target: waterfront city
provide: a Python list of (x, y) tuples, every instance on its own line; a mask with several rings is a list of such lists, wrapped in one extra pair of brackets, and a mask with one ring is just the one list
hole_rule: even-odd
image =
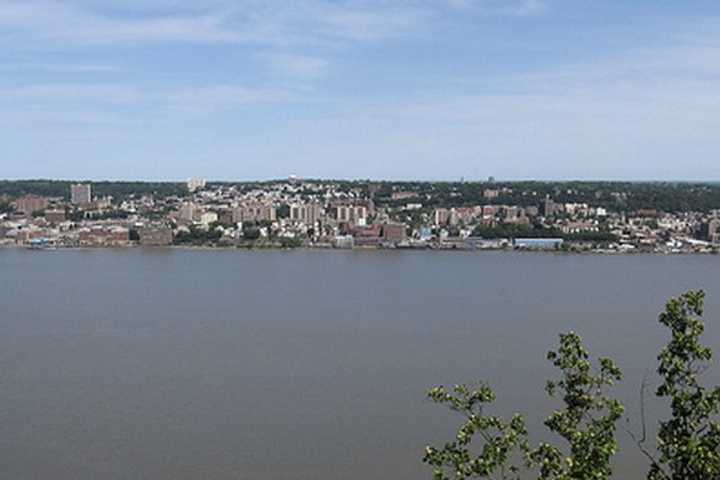
[(500, 182), (491, 177), (481, 182), (411, 182), (306, 180), (294, 176), (278, 181), (233, 183), (192, 179), (181, 183), (29, 181), (0, 181), (0, 245), (39, 249), (83, 247), (177, 246), (194, 247), (482, 250), (527, 250), (617, 253), (717, 253), (720, 249), (720, 185), (696, 183), (529, 182)]

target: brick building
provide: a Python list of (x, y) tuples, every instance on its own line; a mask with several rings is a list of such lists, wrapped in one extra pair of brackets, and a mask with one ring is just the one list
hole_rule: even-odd
[(129, 245), (129, 232), (128, 228), (117, 226), (110, 227), (100, 226), (79, 229), (78, 236), (80, 246), (89, 247), (119, 247)]
[(407, 229), (405, 224), (397, 223), (389, 223), (384, 225), (383, 224), (382, 235), (384, 241), (390, 243), (398, 243), (407, 239), (406, 235)]
[(147, 226), (143, 227), (138, 230), (139, 239), (139, 243), (144, 246), (167, 246), (173, 244), (173, 232), (170, 227), (163, 225), (159, 225), (155, 226)]
[(234, 223), (245, 222), (257, 222), (264, 221), (273, 222), (277, 220), (277, 213), (276, 209), (273, 205), (260, 202), (253, 202), (241, 205), (234, 209), (233, 218)]
[(48, 205), (48, 200), (43, 197), (31, 194), (29, 194), (18, 198), (15, 202), (15, 207), (16, 211), (24, 213), (28, 216), (34, 212), (42, 211), (46, 209)]

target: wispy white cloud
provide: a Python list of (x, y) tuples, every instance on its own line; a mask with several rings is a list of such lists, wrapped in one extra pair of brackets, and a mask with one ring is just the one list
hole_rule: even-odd
[[(344, 139), (346, 149), (366, 158), (403, 158), (428, 167), (439, 159), (449, 159), (443, 172), (452, 176), (473, 175), (474, 164), (478, 175), (510, 170), (529, 177), (600, 178), (697, 178), (698, 172), (713, 178), (720, 177), (720, 162), (716, 161), (717, 132), (720, 128), (720, 60), (720, 42), (709, 38), (688, 42), (677, 36), (670, 45), (630, 50), (623, 54), (579, 64), (554, 67), (538, 73), (467, 79), (441, 91), (412, 92), (374, 104), (356, 102), (315, 128), (329, 137)], [(378, 164), (369, 168), (384, 168)]]
[(216, 85), (188, 88), (149, 89), (119, 84), (46, 84), (8, 88), (0, 88), (0, 111), (7, 113), (17, 108), (38, 108), (47, 107), (47, 111), (68, 108), (88, 109), (93, 107), (101, 109), (105, 106), (116, 106), (128, 110), (142, 110), (146, 112), (176, 110), (201, 113), (235, 109), (241, 106), (251, 104), (283, 103), (299, 101), (301, 97), (290, 90), (266, 88), (253, 88), (235, 85)]
[(448, 5), (453, 8), (460, 9), (464, 9), (469, 7), (474, 4), (474, 0), (447, 0)]
[[(116, 46), (180, 43), (223, 44), (229, 62), (250, 58), (251, 67), (186, 77), (162, 87), (157, 77), (107, 75), (111, 84), (102, 84), (97, 75), (87, 84), (60, 83), (57, 75), (36, 75), (36, 85), (0, 87), (0, 121), (7, 127), (51, 124), (57, 137), (123, 131), (129, 145), (136, 136), (153, 137), (158, 152), (173, 148), (183, 131), (229, 129), (226, 119), (214, 121), (214, 113), (234, 114), (232, 126), (243, 123), (245, 146), (261, 159), (302, 156), (337, 166), (340, 176), (378, 172), (401, 176), (417, 166), (437, 176), (460, 176), (475, 165), (484, 174), (512, 170), (528, 176), (606, 177), (613, 175), (677, 178), (689, 167), (720, 177), (716, 138), (720, 125), (720, 41), (717, 25), (688, 27), (692, 34), (671, 34), (654, 45), (625, 38), (625, 53), (605, 53), (588, 48), (583, 62), (560, 64), (564, 57), (554, 56), (544, 69), (522, 57), (512, 58), (512, 69), (499, 65), (481, 76), (462, 78), (439, 67), (432, 80), (389, 83), (349, 96), (332, 87), (325, 91), (312, 82), (331, 72), (353, 73), (351, 65), (333, 65), (358, 45), (381, 45), (421, 30), (450, 27), (461, 15), (529, 16), (549, 11), (552, 4), (534, 0), (363, 0), (270, 2), (257, 0), (194, 2), (132, 0), (127, 8), (116, 0), (109, 9), (105, 0), (54, 2), (0, 0), (0, 41), (20, 59), (64, 58), (25, 51), (28, 45), (38, 49), (100, 48), (69, 57), (89, 62), (72, 64), (43, 61), (0, 65), (0, 69), (42, 70), (46, 72), (111, 72), (104, 53)], [(245, 115), (272, 107), (278, 113), (300, 101), (314, 104), (296, 115), (273, 115), (272, 125), (264, 115)], [(406, 60), (389, 56), (376, 66), (374, 57), (356, 57), (381, 74), (387, 63)], [(255, 141), (271, 129), (279, 142)], [(259, 64), (268, 70), (236, 78)], [(236, 146), (233, 134), (221, 138), (230, 147)], [(136, 126), (137, 121), (160, 126), (154, 130)], [(212, 148), (215, 136), (205, 144), (198, 142), (197, 149)], [(337, 152), (344, 152), (348, 165), (337, 163)], [(18, 137), (34, 131), (27, 128), (16, 128)], [(442, 27), (431, 22), (444, 11)], [(428, 64), (401, 64), (419, 70)], [(395, 172), (387, 159), (399, 159)]]
[(543, 0), (447, 0), (447, 3), (453, 8), (461, 10), (469, 10), (473, 9), (488, 14), (506, 15), (517, 16), (526, 16), (539, 14), (546, 10), (547, 6)]
[(329, 63), (326, 59), (313, 56), (299, 54), (277, 53), (260, 54), (260, 58), (271, 67), (275, 71), (285, 76), (300, 79), (315, 79), (321, 77), (327, 69)]
[(542, 12), (547, 8), (544, 2), (540, 0), (523, 0), (509, 5), (508, 5), (499, 9), (499, 12), (520, 16), (534, 15)]
[(21, 62), (8, 62), (0, 65), (0, 70), (5, 71), (16, 71), (29, 72), (34, 71), (45, 72), (68, 73), (114, 73), (124, 71), (122, 67), (116, 65), (104, 64), (82, 63), (59, 63)]
[[(294, 0), (290, 2), (269, 2), (261, 0), (206, 0), (195, 2), (178, 2), (174, 0), (65, 0), (0, 0), (0, 40), (7, 49), (26, 56), (40, 51), (57, 53), (80, 50), (99, 52), (118, 47), (176, 44), (228, 45), (262, 50), (261, 57), (272, 73), (295, 79), (311, 80), (319, 78), (338, 57), (338, 53), (356, 45), (376, 42), (405, 35), (427, 26), (449, 6), (456, 8), (480, 6), (485, 13), (518, 14), (536, 9), (541, 0), (455, 0), (406, 0), (399, 2), (384, 0)], [(0, 70), (41, 70), (46, 72), (95, 73), (115, 71), (116, 67), (95, 63), (82, 64), (29, 62), (24, 64), (0, 64)]]
[(427, 20), (430, 15), (429, 11), (414, 7), (376, 9), (368, 8), (360, 8), (352, 9), (340, 7), (331, 7), (324, 6), (316, 9), (314, 17), (317, 21), (318, 33), (324, 36), (337, 36), (354, 40), (375, 40), (400, 34), (409, 30)]
[(302, 97), (290, 90), (266, 88), (251, 88), (240, 86), (219, 85), (215, 86), (183, 89), (168, 92), (148, 94), (148, 98), (157, 100), (172, 108), (195, 112), (206, 113), (227, 110), (232, 110), (244, 105), (251, 104), (285, 103), (300, 101)]
[(41, 84), (16, 87), (10, 87), (0, 88), (0, 105), (7, 104), (35, 105), (42, 104), (64, 104), (79, 103), (86, 104), (90, 103), (117, 104), (129, 104), (141, 101), (146, 97), (138, 88), (119, 84), (98, 84), (94, 85), (82, 84)]
[(99, 8), (91, 9), (72, 2), (54, 2), (47, 0), (6, 0), (0, 4), (0, 27), (5, 33), (1, 35), (8, 41), (32, 38), (30, 46), (36, 48), (57, 48), (62, 45), (87, 45), (126, 43), (178, 42), (191, 43), (238, 43), (275, 45), (294, 44), (313, 44), (347, 40), (372, 40), (398, 34), (414, 27), (424, 18), (426, 11), (407, 3), (394, 6), (385, 2), (349, 2), (345, 4), (323, 1), (300, 0), (283, 4), (271, 4), (254, 1), (246, 1), (210, 9), (190, 11), (177, 9), (180, 13), (148, 13), (141, 15), (126, 15), (104, 12)]
[(265, 45), (328, 45), (350, 41), (373, 41), (406, 33), (426, 24), (441, 12), (443, 5), (458, 8), (475, 7), (487, 13), (521, 15), (536, 14), (546, 8), (542, 0), (447, 0), (440, 2), (433, 0), (407, 0), (400, 2), (381, 0), (295, 0), (291, 2), (268, 2), (256, 0), (207, 0), (200, 2), (157, 1), (151, 2), (129, 2), (82, 0), (53, 1), (49, 0), (5, 0), (0, 3), (0, 35), (6, 44), (21, 48), (45, 48), (54, 50), (68, 46), (81, 47), (96, 45), (164, 43), (219, 43)]
[(243, 40), (244, 36), (223, 26), (224, 17), (217, 13), (190, 16), (184, 15), (170, 15), (133, 18), (103, 15), (66, 3), (30, 0), (20, 1), (10, 0), (0, 4), (0, 27), (5, 32), (3, 36), (8, 44), (13, 44), (13, 40), (22, 40), (29, 41), (28, 47), (55, 49), (70, 45), (78, 45), (82, 46), (104, 44), (171, 41), (176, 42), (230, 42)]

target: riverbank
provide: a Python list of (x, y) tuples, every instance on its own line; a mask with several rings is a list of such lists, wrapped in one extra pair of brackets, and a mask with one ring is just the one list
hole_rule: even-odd
[(332, 246), (319, 246), (309, 245), (294, 247), (267, 246), (197, 245), (179, 245), (153, 246), (134, 244), (119, 246), (66, 246), (62, 245), (47, 247), (33, 247), (28, 245), (10, 244), (0, 244), (0, 249), (19, 249), (35, 251), (129, 250), (134, 249), (141, 249), (203, 251), (320, 251), (353, 252), (386, 252), (390, 251), (403, 252), (424, 252), (428, 253), (445, 252), (473, 252), (477, 253), (490, 252), (521, 253), (535, 254), (542, 253), (548, 253), (570, 255), (602, 255), (615, 256), (638, 255), (695, 255), (704, 256), (720, 254), (720, 249), (692, 250), (678, 250), (626, 249), (621, 250), (605, 249), (584, 249), (562, 248), (555, 249), (510, 247), (506, 248), (460, 248), (451, 246), (416, 248), (376, 247), (337, 248)]

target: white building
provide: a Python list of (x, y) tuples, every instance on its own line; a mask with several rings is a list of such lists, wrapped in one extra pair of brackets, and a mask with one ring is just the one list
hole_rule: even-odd
[(205, 187), (207, 182), (203, 179), (196, 178), (192, 178), (187, 181), (187, 187), (190, 192), (194, 192)]
[(206, 226), (208, 226), (213, 223), (218, 221), (218, 217), (217, 213), (213, 212), (205, 212), (200, 215), (200, 223)]

